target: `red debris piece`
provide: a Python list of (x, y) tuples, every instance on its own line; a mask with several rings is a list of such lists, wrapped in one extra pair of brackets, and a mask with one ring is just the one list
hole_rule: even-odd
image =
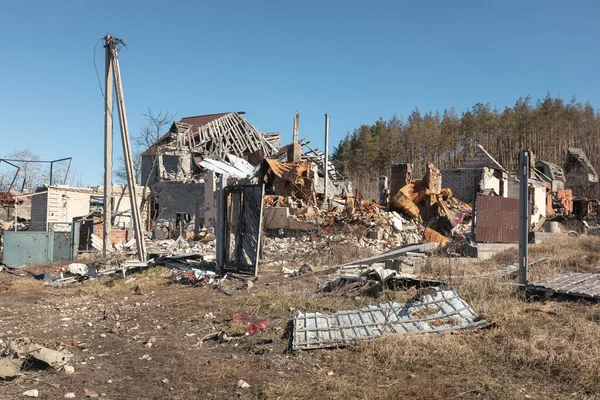
[(261, 321), (257, 322), (252, 317), (248, 316), (233, 314), (232, 316), (233, 320), (241, 322), (246, 325), (245, 336), (253, 335), (264, 329), (268, 327), (268, 321), (266, 320)]

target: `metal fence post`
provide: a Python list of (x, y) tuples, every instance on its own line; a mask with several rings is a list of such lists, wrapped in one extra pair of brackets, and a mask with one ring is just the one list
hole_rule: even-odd
[(519, 174), (520, 184), (519, 207), (520, 216), (519, 223), (519, 283), (522, 295), (524, 293), (528, 278), (528, 247), (529, 225), (529, 186), (530, 156), (529, 151), (521, 151), (519, 158)]

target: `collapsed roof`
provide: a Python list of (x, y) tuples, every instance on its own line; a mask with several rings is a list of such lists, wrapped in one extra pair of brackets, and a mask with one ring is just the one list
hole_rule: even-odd
[(243, 112), (227, 112), (182, 118), (179, 122), (174, 122), (168, 132), (142, 154), (142, 156), (154, 156), (160, 147), (183, 148), (188, 148), (193, 151), (208, 155), (216, 153), (222, 156), (227, 153), (242, 157), (252, 153), (260, 152), (264, 158), (277, 152), (276, 146), (280, 139), (278, 133), (261, 134), (255, 127), (242, 117)]

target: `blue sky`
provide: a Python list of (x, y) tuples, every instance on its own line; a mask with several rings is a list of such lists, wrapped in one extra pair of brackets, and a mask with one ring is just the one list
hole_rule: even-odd
[(396, 114), (407, 116), (416, 105), (422, 112), (454, 107), (460, 112), (479, 102), (489, 102), (498, 107), (511, 106), (521, 95), (539, 99), (549, 92), (569, 100), (574, 96), (597, 107), (600, 103), (599, 1), (424, 1), (420, 2), (332, 0), (312, 1), (259, 0), (247, 1), (111, 1), (55, 0), (9, 2), (0, 1), (0, 24), (2, 64), (0, 79), (0, 155), (26, 147), (44, 160), (73, 156), (73, 169), (85, 185), (101, 184), (103, 167), (103, 102), (94, 67), (94, 51), (99, 74), (103, 76), (103, 49), (95, 44), (107, 32), (123, 39), (130, 48), (119, 54), (131, 135), (137, 134), (144, 123), (141, 113), (148, 109), (177, 112), (177, 118), (234, 110), (247, 112), (246, 118), (261, 131), (281, 131), (285, 143), (290, 140), (295, 110), (301, 112), (300, 135), (322, 149), (324, 113), (330, 112), (331, 150), (345, 134), (361, 125)]

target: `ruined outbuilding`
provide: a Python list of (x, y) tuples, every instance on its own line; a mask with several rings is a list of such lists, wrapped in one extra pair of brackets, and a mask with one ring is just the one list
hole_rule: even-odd
[[(54, 230), (70, 231), (73, 218), (86, 216), (92, 212), (103, 210), (103, 188), (99, 187), (82, 188), (63, 185), (54, 185), (40, 188), (35, 194), (31, 196), (31, 212), (30, 231), (44, 231), (48, 229), (49, 224), (54, 224)], [(115, 185), (111, 196), (113, 219), (113, 226), (124, 230), (131, 229), (132, 224), (129, 194), (126, 185)], [(138, 195), (138, 208), (142, 202), (141, 198), (144, 188), (139, 186), (135, 188)], [(143, 223), (147, 218), (147, 210), (143, 209), (141, 215)]]
[(591, 162), (583, 150), (579, 148), (569, 148), (566, 161), (563, 168), (565, 175), (565, 188), (572, 189), (574, 196), (591, 197), (595, 197), (596, 193), (595, 192), (599, 180), (599, 176)]

